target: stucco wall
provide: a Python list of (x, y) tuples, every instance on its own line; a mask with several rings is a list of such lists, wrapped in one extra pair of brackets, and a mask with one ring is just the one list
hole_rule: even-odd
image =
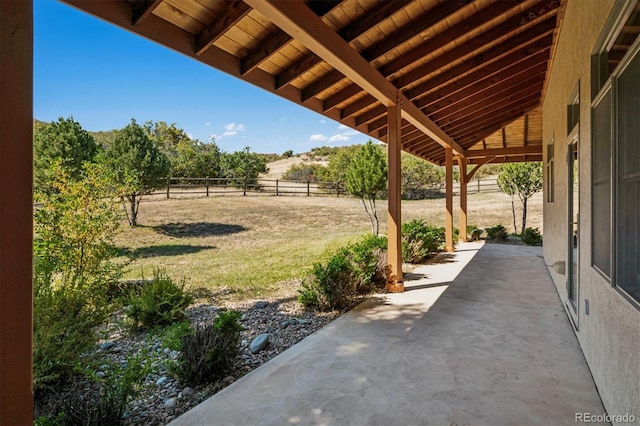
[[(543, 105), (543, 140), (546, 146), (553, 137), (555, 141), (554, 157), (555, 161), (555, 201), (544, 205), (544, 255), (546, 263), (550, 265), (557, 261), (567, 261), (568, 228), (567, 205), (568, 170), (566, 160), (568, 145), (566, 108), (576, 84), (580, 81), (580, 129), (579, 134), (580, 204), (579, 291), (578, 296), (577, 335), (606, 409), (610, 415), (635, 415), (635, 424), (640, 424), (640, 311), (624, 298), (591, 267), (591, 199), (590, 195), (591, 179), (591, 120), (590, 115), (591, 93), (591, 74), (590, 55), (616, 0), (568, 0)], [(562, 300), (567, 303), (566, 277), (550, 271)], [(589, 315), (584, 312), (585, 300), (589, 300)]]

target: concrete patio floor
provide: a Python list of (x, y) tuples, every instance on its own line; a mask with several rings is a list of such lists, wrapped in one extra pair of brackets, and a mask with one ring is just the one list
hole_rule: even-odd
[(406, 293), (385, 295), (365, 303), (283, 353), (175, 420), (171, 425), (281, 425), (294, 424), (353, 425), (555, 425), (576, 423), (576, 413), (601, 414), (605, 412), (582, 353), (541, 257), (541, 248), (477, 243), (459, 244), (456, 253), (439, 255), (437, 263), (421, 266), (405, 277)]

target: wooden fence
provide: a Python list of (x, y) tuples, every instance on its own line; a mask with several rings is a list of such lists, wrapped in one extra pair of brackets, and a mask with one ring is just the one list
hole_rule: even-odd
[[(196, 196), (235, 195), (249, 195), (300, 196), (334, 196), (338, 197), (348, 195), (345, 185), (339, 182), (320, 182), (273, 179), (257, 179), (199, 178), (168, 177), (164, 189), (153, 192), (154, 195), (165, 195), (167, 199), (173, 197)], [(499, 192), (500, 189), (495, 178), (475, 180), (468, 184), (468, 194), (484, 192)], [(454, 194), (459, 194), (459, 183), (454, 182), (453, 189)], [(434, 190), (444, 191), (443, 187), (438, 187)]]

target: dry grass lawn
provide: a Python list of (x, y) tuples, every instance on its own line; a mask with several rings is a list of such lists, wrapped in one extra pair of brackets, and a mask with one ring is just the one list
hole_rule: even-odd
[[(237, 299), (268, 296), (289, 295), (295, 290), (294, 280), (305, 276), (314, 262), (319, 260), (327, 250), (354, 240), (371, 229), (359, 200), (351, 198), (313, 197), (238, 196), (231, 195), (205, 198), (177, 199), (164, 200), (160, 197), (144, 200), (140, 206), (139, 227), (132, 229), (124, 224), (117, 238), (117, 247), (134, 258), (126, 278), (135, 279), (152, 276), (155, 268), (163, 268), (175, 279), (184, 279), (189, 287), (205, 289), (214, 296)], [(501, 193), (484, 193), (469, 195), (469, 223), (482, 227), (492, 226), (500, 223), (512, 230), (511, 198)], [(445, 200), (403, 201), (403, 221), (420, 218), (434, 225), (444, 226)], [(538, 194), (530, 201), (528, 226), (542, 228), (542, 195)], [(386, 201), (380, 201), (378, 207), (382, 233), (386, 231)], [(458, 208), (454, 212), (454, 223), (458, 222)], [(519, 226), (520, 216), (519, 203), (516, 199)]]

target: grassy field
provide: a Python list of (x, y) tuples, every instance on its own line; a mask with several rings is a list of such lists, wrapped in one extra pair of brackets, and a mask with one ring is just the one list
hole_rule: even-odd
[[(254, 196), (225, 196), (185, 199), (146, 199), (140, 205), (139, 227), (133, 229), (123, 224), (117, 239), (118, 247), (134, 259), (125, 278), (134, 279), (151, 277), (155, 268), (164, 268), (173, 279), (183, 279), (191, 289), (201, 289), (212, 297), (237, 299), (272, 296), (290, 296), (296, 292), (296, 279), (305, 276), (313, 263), (330, 249), (354, 240), (371, 229), (359, 200), (351, 198)], [(482, 193), (469, 195), (469, 223), (481, 227), (492, 226), (500, 223), (512, 230), (511, 198), (501, 193)], [(444, 226), (445, 199), (403, 202), (403, 221), (420, 218), (434, 225)], [(530, 202), (528, 226), (542, 228), (542, 196), (538, 193)], [(386, 201), (380, 201), (378, 212), (381, 221), (381, 232), (386, 232)], [(454, 224), (458, 221), (457, 207), (454, 212)]]

